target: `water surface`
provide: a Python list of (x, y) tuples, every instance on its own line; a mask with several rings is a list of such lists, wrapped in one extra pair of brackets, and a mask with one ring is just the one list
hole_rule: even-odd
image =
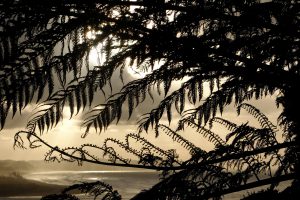
[[(102, 181), (109, 184), (122, 195), (122, 199), (126, 200), (131, 198), (141, 191), (141, 190), (148, 189), (159, 181), (159, 173), (154, 171), (49, 171), (47, 172), (39, 172), (27, 174), (24, 175), (24, 178), (32, 180), (40, 181), (46, 183), (60, 185), (64, 185), (68, 186), (77, 183), (83, 182)], [(246, 191), (238, 192), (224, 196), (223, 200), (238, 200), (248, 193), (251, 193), (255, 190), (250, 190)], [(39, 196), (19, 196), (15, 197), (0, 197), (1, 200), (36, 200), (42, 198)], [(287, 187), (290, 182), (285, 182), (279, 186), (279, 190)], [(94, 199), (85, 195), (80, 197), (80, 199), (85, 200), (89, 200)]]

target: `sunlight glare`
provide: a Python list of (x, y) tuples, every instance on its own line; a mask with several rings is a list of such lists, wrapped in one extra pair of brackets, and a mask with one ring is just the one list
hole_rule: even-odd
[[(91, 49), (89, 53), (89, 57), (88, 59), (90, 64), (94, 66), (98, 66), (102, 64), (103, 62), (103, 58), (102, 60), (100, 49), (101, 51), (101, 44), (98, 45), (92, 48)], [(92, 40), (96, 39), (96, 34), (100, 34), (99, 33), (93, 30), (90, 30), (86, 32), (85, 37), (90, 40)], [(83, 42), (83, 39), (80, 41)]]
[(130, 66), (130, 59), (127, 59), (127, 73), (131, 75), (134, 78), (143, 78), (147, 75), (151, 73), (155, 70), (159, 69), (163, 64), (163, 63), (161, 60), (160, 62), (156, 61), (154, 64), (153, 68), (149, 67), (148, 68), (147, 70), (140, 69), (140, 66), (139, 68), (135, 62), (134, 64)]
[(101, 58), (101, 54), (97, 49), (99, 48), (92, 48), (89, 53), (89, 60), (90, 64), (95, 65), (93, 66), (97, 65), (101, 65), (101, 60), (102, 62)]
[(134, 78), (144, 78), (146, 75), (147, 74), (143, 72), (138, 69), (137, 67), (132, 66), (127, 68), (127, 72)]

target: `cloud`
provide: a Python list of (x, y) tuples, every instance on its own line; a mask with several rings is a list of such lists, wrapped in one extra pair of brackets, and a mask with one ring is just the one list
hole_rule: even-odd
[(0, 141), (11, 141), (12, 138), (4, 135), (0, 135)]
[[(85, 130), (81, 126), (82, 123), (89, 109), (87, 108), (78, 115), (69, 120), (69, 107), (66, 105), (64, 115), (65, 120), (48, 133), (43, 135), (43, 138), (52, 145), (61, 147), (74, 146), (79, 146), (84, 143), (89, 143), (96, 144), (101, 146), (106, 137), (111, 137), (123, 140), (128, 133), (137, 133), (137, 122), (143, 114), (148, 113), (159, 105), (159, 103), (164, 97), (162, 94), (161, 96), (155, 91), (153, 92), (154, 102), (148, 95), (144, 102), (137, 106), (130, 118), (128, 118), (128, 104), (126, 100), (123, 106), (123, 114), (118, 124), (112, 123), (105, 132), (101, 133), (100, 135), (93, 130), (91, 132), (86, 138), (82, 139), (81, 136)], [(22, 112), (22, 116), (18, 114), (11, 120), (11, 113), (8, 117), (5, 128), (0, 136), (1, 153), (0, 157), (4, 159), (6, 154), (10, 154), (12, 147), (13, 135), (20, 129), (24, 129), (30, 117), (34, 112), (35, 105), (32, 104), (27, 106)], [(281, 110), (276, 108), (275, 95), (271, 97), (266, 97), (262, 99), (249, 101), (249, 103), (255, 106), (268, 116), (274, 122), (277, 118)], [(238, 118), (235, 107), (232, 103), (224, 109), (223, 117), (238, 123), (250, 121), (250, 123), (255, 122), (254, 118), (246, 112), (242, 112)], [(45, 146), (36, 150), (19, 152), (20, 150), (15, 151), (8, 157), (12, 159), (33, 159), (31, 158), (43, 159), (44, 153), (48, 150)], [(142, 133), (144, 136), (149, 138), (156, 142), (159, 146), (165, 146), (166, 149), (171, 148), (175, 148), (174, 143), (171, 139), (165, 136), (156, 138), (154, 132), (150, 130), (148, 134)], [(99, 104), (105, 103), (105, 99), (111, 94), (109, 86), (104, 87), (106, 97), (99, 91), (95, 94), (94, 103), (92, 107)], [(117, 72), (112, 76), (111, 81), (113, 88), (112, 94), (119, 92), (123, 85)], [(205, 141), (194, 135), (193, 130), (187, 129), (183, 134), (192, 141), (201, 144)], [(173, 122), (170, 126), (175, 129), (176, 123), (181, 117), (173, 107)], [(127, 70), (124, 70), (124, 81), (127, 83), (135, 79)], [(161, 120), (162, 124), (169, 125), (166, 115), (165, 113)], [(186, 101), (186, 108), (192, 108), (193, 106)], [(181, 83), (179, 81), (176, 86), (179, 87)], [(224, 135), (220, 129), (222, 135)]]
[[(271, 96), (267, 96), (260, 99), (253, 99), (244, 102), (252, 105), (258, 109), (265, 115), (269, 118), (269, 120), (276, 124), (278, 116), (279, 116), (282, 111), (282, 107), (277, 107), (276, 104), (276, 95), (278, 94), (275, 94)], [(246, 117), (250, 123), (252, 121), (256, 121), (256, 120), (253, 116), (243, 109), (242, 108), (241, 113), (239, 116), (237, 113), (237, 108), (233, 103), (225, 107), (224, 112), (222, 116), (225, 118), (228, 117), (228, 119), (235, 121), (243, 121), (245, 122)]]
[(18, 112), (17, 111), (14, 117), (12, 115), (12, 111), (11, 109), (7, 117), (5, 127), (4, 125), (4, 129), (8, 130), (9, 129), (13, 129), (18, 128), (23, 129), (25, 128), (28, 121), (29, 121), (30, 117), (33, 113), (33, 111), (35, 107), (33, 104), (29, 104), (22, 110), (21, 114)]

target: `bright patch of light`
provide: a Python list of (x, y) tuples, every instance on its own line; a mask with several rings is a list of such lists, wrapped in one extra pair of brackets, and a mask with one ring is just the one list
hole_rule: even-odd
[(96, 38), (96, 34), (95, 31), (91, 30), (86, 33), (86, 38), (91, 39), (95, 39)]
[[(63, 119), (61, 123), (57, 128), (60, 130), (64, 131), (69, 130), (73, 130), (76, 126), (77, 128), (79, 123), (78, 119), (70, 119), (70, 109), (69, 109), (66, 107), (63, 111)], [(77, 117), (72, 117), (75, 118)]]
[[(99, 46), (94, 47), (90, 50), (88, 59), (90, 64), (93, 66), (98, 66), (102, 64), (103, 62), (103, 60), (101, 54), (101, 44), (97, 45)], [(93, 30), (88, 30), (84, 36), (84, 37), (89, 40), (93, 40), (96, 39), (96, 35), (101, 33)], [(83, 43), (84, 38), (81, 38), (80, 43)]]
[(129, 67), (128, 66), (127, 71), (132, 77), (137, 78), (144, 78), (146, 75), (147, 74), (138, 70), (140, 69), (136, 69), (138, 68), (131, 66), (133, 67)]
[(129, 74), (134, 78), (143, 78), (148, 74), (152, 73), (154, 69), (155, 70), (159, 69), (162, 66), (163, 62), (155, 62), (153, 67), (151, 67), (149, 66), (147, 70), (142, 69), (135, 64), (137, 63), (134, 63), (131, 67), (129, 63), (130, 63), (130, 59), (128, 59), (127, 62), (127, 73)]
[(89, 54), (89, 62), (93, 65), (100, 65), (101, 63), (101, 57), (100, 53), (101, 54), (98, 50), (98, 48), (92, 48)]

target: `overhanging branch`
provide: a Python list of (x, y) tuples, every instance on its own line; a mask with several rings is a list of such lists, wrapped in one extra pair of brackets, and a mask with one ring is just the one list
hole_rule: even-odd
[(262, 153), (267, 152), (273, 151), (284, 148), (292, 146), (296, 146), (298, 144), (295, 142), (290, 142), (280, 143), (280, 144), (251, 151), (247, 151), (240, 153), (231, 154), (223, 157), (211, 160), (206, 160), (196, 164), (183, 165), (177, 166), (166, 167), (164, 166), (147, 166), (135, 164), (114, 163), (101, 161), (99, 160), (93, 160), (85, 158), (72, 155), (62, 150), (51, 145), (46, 142), (40, 137), (35, 134), (24, 131), (21, 131), (16, 134), (19, 134), (23, 133), (25, 134), (29, 134), (34, 137), (43, 144), (47, 147), (63, 155), (73, 159), (91, 163), (110, 166), (118, 166), (123, 167), (138, 168), (142, 169), (159, 170), (175, 170), (194, 169), (201, 166), (217, 164), (217, 163), (224, 162), (230, 160), (237, 159)]

